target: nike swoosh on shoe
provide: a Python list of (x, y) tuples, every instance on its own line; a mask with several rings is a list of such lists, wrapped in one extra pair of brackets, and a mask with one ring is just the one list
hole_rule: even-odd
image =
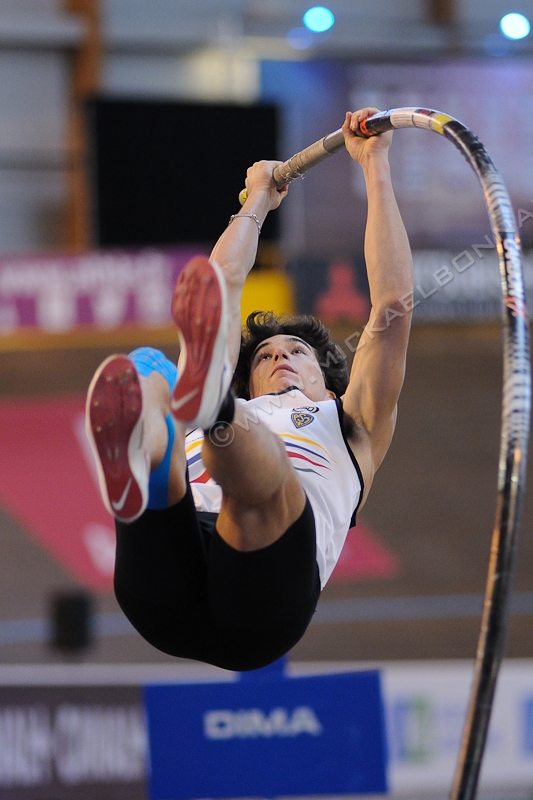
[(178, 399), (171, 397), (170, 402), (171, 410), (176, 411), (183, 406), (193, 398), (199, 393), (199, 388), (195, 388), (190, 392)]
[(144, 422), (142, 404), (142, 391), (134, 363), (124, 355), (113, 355), (104, 360), (96, 372), (89, 387), (86, 405), (86, 428), (90, 443), (95, 456), (100, 490), (105, 506), (110, 513), (122, 522), (129, 523), (141, 516), (148, 503), (150, 466), (148, 454), (143, 447)]
[(124, 506), (132, 483), (132, 479), (131, 476), (122, 495), (118, 502), (111, 501), (111, 505), (116, 512), (120, 512)]

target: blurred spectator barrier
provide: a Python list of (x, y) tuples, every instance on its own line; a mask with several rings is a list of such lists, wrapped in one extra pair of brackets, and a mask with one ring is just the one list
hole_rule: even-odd
[[(18, 333), (62, 334), (120, 330), (126, 327), (163, 328), (171, 325), (170, 300), (177, 276), (189, 258), (203, 249), (190, 247), (171, 250), (160, 250), (96, 252), (78, 255), (51, 255), (0, 257), (0, 346), (7, 346)], [(253, 310), (272, 309), (277, 312), (317, 313), (327, 324), (349, 323), (360, 324), (366, 320), (369, 307), (367, 282), (361, 257), (341, 260), (303, 256), (288, 263), (288, 276), (279, 269), (255, 270), (249, 276), (243, 296), (242, 320)], [(414, 252), (415, 286), (413, 298), (398, 299), (405, 308), (412, 302), (416, 321), (487, 321), (499, 319), (501, 312), (501, 288), (494, 243), (488, 236), (458, 251), (420, 250)], [(526, 254), (523, 262), (527, 294), (533, 293), (533, 254)]]

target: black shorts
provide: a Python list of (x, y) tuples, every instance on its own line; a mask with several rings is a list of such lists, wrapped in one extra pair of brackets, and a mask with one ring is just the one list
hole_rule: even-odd
[(198, 660), (231, 670), (242, 671), (262, 667), (281, 657), (299, 641), (311, 621), (321, 591), (316, 556), (315, 518), (308, 500), (301, 516), (276, 542), (264, 548), (250, 552), (237, 551), (226, 543), (216, 531), (216, 515), (196, 511), (189, 486), (186, 496), (178, 504), (163, 510), (148, 510), (135, 522), (128, 524), (117, 522), (117, 552), (115, 574), (115, 591), (119, 604), (132, 624), (147, 641), (160, 650), (173, 656)]

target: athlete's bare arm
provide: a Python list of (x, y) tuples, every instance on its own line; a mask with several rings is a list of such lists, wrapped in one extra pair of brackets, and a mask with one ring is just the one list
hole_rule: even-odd
[(351, 443), (359, 459), (365, 480), (365, 487), (368, 488), (389, 447), (395, 426), (397, 402), (404, 379), (407, 347), (410, 327), (413, 284), (411, 251), (392, 188), (388, 158), (393, 133), (386, 133), (367, 139), (356, 137), (353, 132), (361, 120), (376, 112), (376, 108), (365, 108), (347, 116), (343, 127), (347, 151), (362, 167), (366, 183), (368, 200), (368, 213), (365, 237), (365, 257), (370, 290), (371, 313), (355, 354), (348, 387), (343, 400), (345, 410), (352, 418), (363, 433)]
[[(241, 327), (240, 304), (244, 283), (255, 261), (258, 241), (258, 229), (254, 218), (245, 217), (233, 221), (226, 229), (217, 242), (211, 254), (211, 258), (218, 263), (225, 275), (228, 294), (231, 328), (229, 340), (229, 355), (234, 367), (237, 363), (241, 338)], [(281, 162), (275, 161), (262, 161), (256, 163), (247, 170), (246, 186), (248, 198), (238, 214), (255, 214), (262, 226), (269, 211), (277, 208), (287, 193), (287, 187), (278, 191), (273, 183), (272, 176), (273, 169)]]

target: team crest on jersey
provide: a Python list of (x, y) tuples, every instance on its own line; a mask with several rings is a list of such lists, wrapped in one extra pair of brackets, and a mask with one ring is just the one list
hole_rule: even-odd
[(303, 406), (305, 407), (301, 407), (295, 408), (292, 410), (295, 412), (308, 412), (311, 414), (318, 413), (319, 411), (319, 407), (315, 406)]
[(296, 428), (299, 429), (308, 425), (314, 421), (314, 417), (310, 414), (304, 411), (295, 411), (291, 415), (291, 419)]

